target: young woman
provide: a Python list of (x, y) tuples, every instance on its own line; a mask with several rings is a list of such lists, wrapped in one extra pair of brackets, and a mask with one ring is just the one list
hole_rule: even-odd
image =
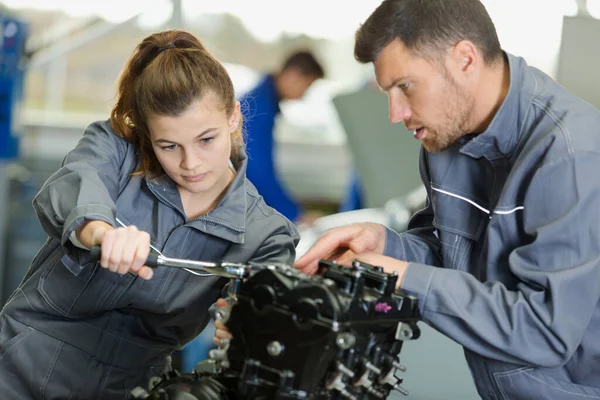
[[(215, 261), (292, 264), (298, 239), (294, 225), (267, 205), (245, 177), (246, 159), (242, 137), (240, 108), (227, 72), (192, 34), (181, 31), (169, 31), (150, 35), (137, 46), (120, 77), (117, 101), (109, 120), (90, 124), (77, 146), (66, 157), (61, 168), (49, 178), (33, 202), (36, 213), (49, 238), (33, 261), (25, 278), (0, 313), (0, 392), (5, 399), (105, 399), (126, 398), (130, 390), (166, 369), (170, 353), (195, 337), (208, 323), (208, 309), (218, 299), (226, 280), (207, 274), (194, 274), (184, 270), (164, 268), (153, 270), (143, 265), (151, 249), (170, 257)], [(100, 263), (90, 262), (89, 247), (101, 244), (102, 252)]]

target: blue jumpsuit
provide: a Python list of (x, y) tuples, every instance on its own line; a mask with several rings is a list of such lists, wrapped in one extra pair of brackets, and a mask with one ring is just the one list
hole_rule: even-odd
[(299, 206), (292, 198), (282, 184), (275, 169), (274, 150), (274, 130), (275, 118), (280, 112), (279, 104), (280, 100), (276, 91), (274, 78), (270, 75), (266, 75), (257, 86), (242, 97), (240, 101), (244, 115), (244, 127), (246, 134), (248, 160), (247, 177), (253, 183), (268, 205), (274, 208), (291, 221), (296, 221), (300, 215), (301, 211)]

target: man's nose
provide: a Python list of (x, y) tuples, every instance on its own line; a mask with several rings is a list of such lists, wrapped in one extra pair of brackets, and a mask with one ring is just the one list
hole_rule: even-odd
[(409, 120), (412, 115), (411, 110), (407, 102), (398, 99), (394, 99), (390, 98), (389, 113), (390, 123), (396, 123), (401, 122)]

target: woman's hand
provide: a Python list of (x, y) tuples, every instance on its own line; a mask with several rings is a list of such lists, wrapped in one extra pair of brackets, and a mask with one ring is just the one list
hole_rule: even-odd
[[(216, 319), (215, 324), (216, 329), (213, 341), (216, 345), (221, 346), (221, 339), (231, 339), (232, 336), (225, 324), (220, 320)], [(230, 304), (222, 298), (217, 300), (216, 305), (219, 308), (228, 306)]]
[(107, 268), (111, 271), (123, 274), (130, 272), (134, 273), (144, 279), (151, 279), (153, 273), (152, 269), (144, 265), (150, 252), (150, 235), (134, 226), (114, 228), (105, 222), (99, 221), (90, 221), (82, 226), (78, 231), (77, 235), (82, 244), (89, 248), (95, 245), (101, 245), (102, 251), (100, 261), (102, 267)]

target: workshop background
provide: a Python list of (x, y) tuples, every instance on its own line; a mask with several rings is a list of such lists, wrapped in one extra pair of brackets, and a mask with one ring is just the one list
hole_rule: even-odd
[[(45, 237), (31, 206), (33, 196), (74, 145), (90, 122), (107, 118), (114, 100), (117, 77), (134, 46), (151, 32), (175, 27), (192, 31), (229, 70), (238, 95), (251, 88), (262, 73), (277, 68), (291, 49), (310, 48), (325, 66), (327, 77), (315, 83), (302, 100), (286, 102), (276, 123), (277, 168), (286, 186), (305, 208), (325, 215), (303, 231), (298, 253), (305, 251), (319, 234), (331, 226), (358, 220), (379, 221), (402, 231), (409, 216), (423, 201), (416, 162), (419, 143), (402, 127), (388, 124), (385, 94), (368, 89), (373, 81), (372, 65), (361, 65), (353, 58), (353, 36), (360, 23), (375, 9), (380, 0), (345, 1), (341, 0), (229, 0), (225, 1), (181, 0), (76, 1), (68, 0), (0, 0), (1, 51), (0, 66), (0, 306), (19, 283)], [(600, 52), (596, 50), (600, 29), (600, 0), (483, 0), (498, 30), (502, 48), (525, 59), (589, 102), (600, 108)], [(478, 399), (460, 347), (424, 325), (422, 338), (404, 345), (401, 362), (408, 367), (404, 385), (412, 399)], [(338, 211), (356, 170), (365, 188), (365, 208), (343, 214)], [(212, 327), (193, 344), (195, 357), (202, 357), (211, 345)], [(403, 148), (400, 153), (389, 150)]]

